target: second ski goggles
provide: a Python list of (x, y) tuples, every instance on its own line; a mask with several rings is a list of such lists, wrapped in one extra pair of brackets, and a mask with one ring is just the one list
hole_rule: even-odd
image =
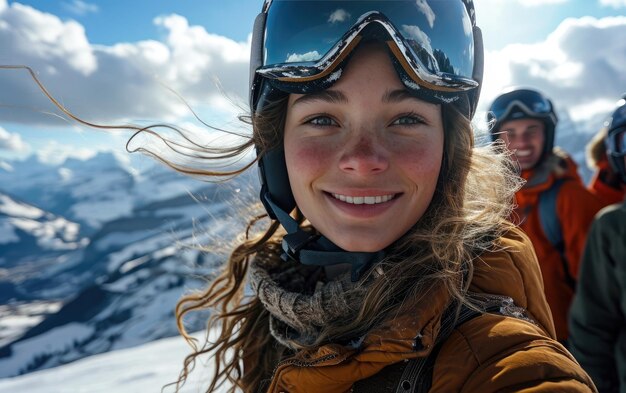
[[(253, 35), (251, 63), (251, 89), (255, 89), (254, 82), (259, 76), (266, 79), (283, 91), (290, 93), (306, 93), (314, 90), (326, 88), (340, 76), (340, 66), (362, 39), (364, 30), (373, 24), (384, 33), (384, 39), (397, 63), (410, 81), (403, 80), (406, 86), (415, 90), (422, 88), (443, 94), (468, 91), (479, 86), (474, 57), (475, 53), (473, 7), (462, 0), (346, 0), (331, 1), (319, 0), (266, 0), (263, 12), (257, 18)], [(254, 92), (251, 100), (254, 108)]]
[(492, 103), (490, 110), (489, 116), (500, 122), (504, 120), (511, 120), (530, 117), (546, 117), (555, 116), (553, 106), (550, 100), (537, 91), (521, 89), (523, 90), (515, 90), (500, 96)]

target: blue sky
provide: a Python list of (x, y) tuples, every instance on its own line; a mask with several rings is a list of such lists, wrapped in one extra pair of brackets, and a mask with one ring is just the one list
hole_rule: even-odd
[[(246, 101), (248, 40), (254, 18), (261, 7), (262, 0), (132, 0), (83, 1), (73, 0), (0, 0), (0, 64), (27, 64), (32, 66), (52, 93), (73, 111), (86, 119), (108, 123), (140, 123), (164, 121), (180, 124), (201, 132), (199, 124), (191, 125), (189, 113), (180, 101), (163, 86), (174, 89), (207, 119), (219, 126), (234, 124), (234, 114), (243, 112), (224, 97), (243, 107)], [(542, 89), (582, 127), (596, 127), (626, 87), (626, 15), (626, 0), (475, 0), (478, 22), (483, 31), (487, 53), (487, 65), (480, 110), (504, 87), (513, 84), (533, 85)], [(59, 160), (68, 155), (88, 155), (97, 150), (122, 149), (126, 138), (86, 129), (41, 112), (53, 111), (24, 72), (0, 70), (0, 161), (36, 153), (49, 160)]]

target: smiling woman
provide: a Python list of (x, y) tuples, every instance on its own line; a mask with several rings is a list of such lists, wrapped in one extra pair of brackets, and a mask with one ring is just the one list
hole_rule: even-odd
[[(219, 277), (203, 292), (184, 297), (177, 306), (179, 328), (195, 349), (187, 358), (177, 386), (184, 382), (198, 355), (212, 352), (215, 369), (208, 392), (225, 382), (246, 392), (339, 392), (486, 391), (594, 391), (593, 384), (564, 347), (557, 342), (535, 255), (527, 237), (506, 220), (512, 209), (512, 198), (520, 183), (507, 156), (499, 152), (502, 145), (474, 148), (471, 124), (482, 79), (482, 41), (471, 1), (311, 1), (267, 0), (255, 23), (252, 45), (250, 102), (253, 131), (251, 140), (257, 151), (262, 186), (260, 197), (270, 219), (266, 231), (236, 247)], [(197, 348), (183, 328), (185, 314), (203, 308), (215, 310), (208, 324), (221, 332), (218, 338)]]

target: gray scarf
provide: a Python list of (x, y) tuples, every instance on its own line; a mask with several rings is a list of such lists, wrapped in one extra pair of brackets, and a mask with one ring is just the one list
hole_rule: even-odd
[(334, 325), (344, 324), (354, 319), (360, 308), (367, 292), (367, 286), (361, 282), (351, 283), (349, 271), (331, 281), (325, 282), (316, 280), (321, 276), (321, 268), (308, 266), (291, 261), (286, 262), (276, 257), (258, 255), (250, 266), (250, 279), (252, 288), (261, 302), (270, 314), (270, 332), (277, 341), (288, 348), (293, 349), (314, 344), (323, 328)]

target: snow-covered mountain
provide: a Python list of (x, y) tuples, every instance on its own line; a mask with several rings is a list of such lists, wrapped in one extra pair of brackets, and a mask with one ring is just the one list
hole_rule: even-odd
[[(80, 225), (0, 192), (0, 304), (4, 304), (10, 300), (23, 301), (30, 301), (38, 299), (38, 295), (22, 290), (21, 285), (31, 279), (40, 277), (42, 272), (49, 269), (55, 269), (69, 262), (69, 255), (85, 248), (90, 240), (80, 235)], [(0, 329), (0, 342), (4, 335)]]
[(20, 201), (0, 192), (0, 266), (13, 266), (29, 262), (24, 260), (28, 255), (46, 253), (46, 252), (61, 253), (82, 248), (88, 244), (88, 239), (79, 237), (80, 225), (26, 203)]
[[(111, 187), (111, 200), (122, 198), (130, 203), (130, 210), (123, 214), (118, 209), (88, 231), (82, 232), (79, 225), (45, 211), (63, 205), (63, 198), (69, 197), (84, 208), (95, 202), (95, 209), (106, 209), (90, 198), (89, 189), (108, 198), (106, 186), (117, 182), (121, 177), (109, 176), (106, 171), (121, 174), (118, 166), (106, 166), (111, 161), (99, 159), (99, 166), (90, 161), (82, 165), (66, 162), (63, 168), (71, 168), (76, 179), (86, 179), (85, 171), (90, 172), (92, 179), (106, 179), (100, 183), (93, 181), (87, 189), (73, 182), (66, 189), (53, 187), (53, 179), (59, 168), (37, 171), (37, 179), (48, 184), (50, 191), (45, 198), (30, 192), (37, 189), (36, 185), (14, 187), (21, 195), (50, 206), (35, 207), (5, 194), (0, 194), (0, 214), (5, 214), (6, 220), (0, 222), (0, 237), (13, 240), (0, 254), (4, 261), (0, 284), (4, 298), (0, 312), (0, 378), (21, 374), (64, 364), (91, 355), (134, 346), (178, 334), (173, 313), (176, 302), (185, 292), (206, 286), (206, 278), (214, 274), (216, 266), (226, 258), (226, 253), (244, 227), (244, 216), (238, 212), (254, 203), (255, 173), (251, 172), (227, 183), (205, 183), (155, 169), (149, 175), (126, 172), (134, 181), (126, 183), (126, 188)], [(55, 228), (24, 233), (13, 227), (17, 216), (22, 219), (38, 220), (39, 225)], [(193, 316), (185, 321), (190, 330), (202, 330), (207, 314)], [(38, 263), (38, 267), (16, 279), (15, 273), (45, 254), (49, 263)], [(57, 245), (51, 249), (31, 248), (32, 244)], [(200, 245), (218, 245), (218, 249), (203, 251)], [(17, 339), (16, 323), (26, 331)], [(30, 315), (28, 310), (38, 310), (38, 315)], [(73, 205), (64, 211), (76, 211)], [(12, 258), (19, 254), (21, 259)]]
[[(153, 202), (185, 194), (202, 188), (205, 184), (199, 181), (193, 181), (163, 166), (154, 164), (149, 165), (137, 158), (130, 162), (125, 158), (113, 153), (101, 153), (89, 159), (83, 160), (70, 158), (60, 165), (52, 165), (41, 162), (35, 155), (23, 161), (10, 162), (10, 168), (0, 168), (0, 190), (29, 203), (83, 225), (83, 231), (87, 233), (114, 219), (130, 215), (134, 208)], [(140, 172), (136, 167), (143, 167)]]

